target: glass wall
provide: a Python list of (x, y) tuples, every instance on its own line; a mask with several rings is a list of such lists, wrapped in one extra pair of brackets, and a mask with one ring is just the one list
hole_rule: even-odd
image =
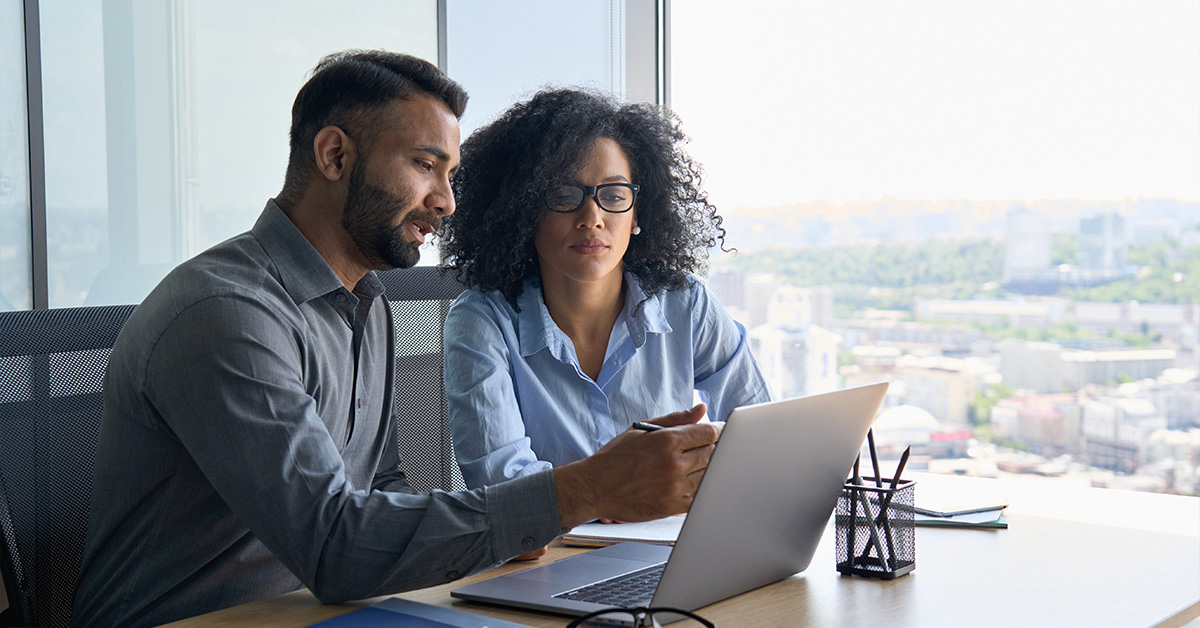
[(779, 393), (791, 396), (882, 380), (893, 382), (876, 433), (897, 454), (910, 443), (931, 470), (990, 475), (1013, 473), (1052, 476), (1076, 483), (1194, 494), (1200, 491), (1200, 452), (1195, 445), (1200, 412), (1200, 3), (1173, 0), (1132, 3), (1066, 0), (966, 3), (955, 0), (848, 3), (692, 0), (671, 3), (671, 103), (694, 138), (693, 155), (707, 167), (709, 191), (726, 219), (727, 243), (740, 253), (715, 256), (709, 285), (750, 329), (754, 351)]
[(620, 98), (625, 98), (625, 2), (621, 0), (600, 0), (566, 3), (555, 0), (523, 0), (517, 5), (487, 0), (459, 0), (447, 3), (447, 73), (466, 87), (472, 98), (461, 125), (464, 139), (476, 128), (494, 118), (512, 103), (529, 98), (540, 88), (579, 86), (608, 92)]
[[(437, 0), (360, 0), (335, 7), (310, 0), (144, 0), (43, 0), (39, 2), (43, 95), (48, 303), (52, 307), (138, 302), (172, 266), (218, 242), (248, 229), (284, 179), (291, 101), (318, 58), (345, 48), (385, 48), (439, 61), (472, 95), (463, 124), (464, 135), (540, 87), (578, 85), (644, 100), (656, 98), (654, 0), (592, 0), (569, 3), (540, 0), (501, 3), (467, 0), (443, 3), (446, 13), (440, 16)], [(0, 0), (0, 53), (4, 60), (0, 99), (0, 139), (3, 143), (0, 186), (0, 307), (32, 308), (29, 184), (25, 112), (22, 1)], [(421, 263), (435, 263), (437, 251), (430, 245)], [(639, 65), (628, 81), (625, 70), (632, 62)]]
[(331, 20), (329, 4), (311, 1), (156, 0), (152, 2), (43, 0), (41, 7), (50, 307), (138, 302), (173, 265), (251, 226), (268, 198), (280, 191), (286, 166), (291, 102), (317, 59), (330, 52), (347, 48), (386, 48), (437, 61), (437, 9), (435, 0), (366, 0), (337, 6), (337, 18)]
[(21, 0), (0, 0), (0, 311), (32, 308), (30, 199), (29, 194), (29, 154), (25, 62), (24, 16)]

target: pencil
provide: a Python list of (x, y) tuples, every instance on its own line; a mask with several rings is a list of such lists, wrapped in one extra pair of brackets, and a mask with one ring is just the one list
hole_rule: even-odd
[(881, 475), (877, 453), (875, 443), (873, 436), (873, 429), (869, 429), (867, 436), (870, 456), (875, 477), (876, 486), (880, 488), (882, 487)]

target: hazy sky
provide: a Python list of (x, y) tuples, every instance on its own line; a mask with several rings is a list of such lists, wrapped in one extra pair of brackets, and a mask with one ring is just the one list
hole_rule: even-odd
[(1007, 0), (1003, 1), (915, 0), (876, 2), (794, 2), (687, 0), (672, 3), (672, 103), (693, 136), (692, 154), (707, 167), (709, 191), (720, 206), (756, 206), (818, 200), (869, 199), (882, 197), (991, 199), (1167, 197), (1200, 200), (1200, 3), (1195, 0)]

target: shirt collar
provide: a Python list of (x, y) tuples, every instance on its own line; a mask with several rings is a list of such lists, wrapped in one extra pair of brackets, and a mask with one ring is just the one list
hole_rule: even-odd
[[(520, 311), (517, 315), (521, 356), (528, 357), (548, 347), (561, 361), (568, 354), (567, 337), (557, 326), (549, 314), (542, 295), (540, 279), (535, 276), (526, 279), (517, 300)], [(669, 333), (672, 329), (664, 315), (661, 302), (662, 294), (646, 295), (636, 277), (631, 273), (625, 272), (626, 299), (624, 308), (618, 319), (618, 324), (624, 321), (630, 336), (638, 347), (644, 345), (647, 333)]]
[(528, 357), (546, 348), (551, 348), (553, 353), (561, 358), (565, 348), (562, 337), (564, 335), (553, 322), (543, 299), (540, 280), (537, 276), (531, 276), (524, 281), (521, 292), (517, 299), (520, 350), (523, 357)]
[(281, 284), (295, 303), (300, 304), (344, 287), (335, 272), (284, 212), (279, 208), (274, 199), (270, 199), (251, 231), (271, 259), (279, 274)]

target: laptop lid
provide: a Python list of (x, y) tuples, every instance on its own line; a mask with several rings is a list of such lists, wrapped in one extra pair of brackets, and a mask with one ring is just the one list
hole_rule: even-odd
[(452, 590), (456, 598), (576, 615), (604, 608), (608, 605), (564, 599), (555, 595), (664, 561), (668, 562), (651, 604), (693, 610), (806, 570), (818, 545), (843, 484), (887, 389), (886, 382), (828, 393), (743, 407), (732, 411), (674, 548), (638, 543), (624, 543)]
[(887, 390), (887, 382), (821, 394), (734, 409), (709, 464), (653, 600), (654, 605), (692, 610), (804, 571), (812, 559), (844, 483)]

